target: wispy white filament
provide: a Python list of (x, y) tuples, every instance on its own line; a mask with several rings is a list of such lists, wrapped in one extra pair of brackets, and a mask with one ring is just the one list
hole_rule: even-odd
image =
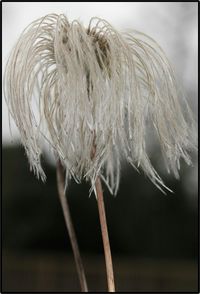
[(70, 23), (64, 15), (50, 14), (33, 22), (25, 29), (14, 47), (7, 64), (5, 75), (5, 95), (10, 112), (20, 132), (22, 143), (25, 148), (31, 167), (37, 175), (44, 180), (45, 176), (40, 160), (42, 149), (42, 139), (47, 140), (51, 147), (59, 157), (66, 169), (66, 186), (71, 176), (78, 182), (84, 179), (91, 181), (93, 190), (96, 177), (100, 175), (112, 193), (116, 194), (119, 186), (121, 160), (125, 158), (132, 166), (143, 171), (158, 188), (166, 187), (151, 163), (146, 149), (146, 136), (147, 126), (152, 127), (157, 135), (167, 169), (173, 172), (177, 178), (181, 157), (190, 165), (191, 161), (188, 152), (193, 149), (196, 145), (192, 130), (195, 126), (191, 112), (184, 97), (179, 97), (172, 69), (162, 49), (149, 37), (136, 31), (129, 33), (118, 33), (107, 21), (97, 18), (92, 18), (86, 30), (77, 20)]

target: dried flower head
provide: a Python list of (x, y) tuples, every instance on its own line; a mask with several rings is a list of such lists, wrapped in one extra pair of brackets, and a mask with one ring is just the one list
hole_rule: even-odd
[(70, 23), (64, 15), (50, 14), (33, 22), (25, 29), (14, 47), (7, 64), (5, 75), (5, 95), (10, 112), (20, 132), (22, 143), (29, 159), (31, 168), (44, 180), (45, 176), (40, 160), (42, 149), (42, 139), (47, 140), (51, 147), (60, 159), (66, 170), (66, 184), (72, 176), (78, 183), (84, 178), (90, 181), (93, 189), (98, 174), (103, 179), (112, 193), (116, 194), (119, 185), (121, 160), (125, 159), (136, 169), (140, 168), (158, 188), (166, 187), (151, 163), (146, 149), (146, 137), (147, 125), (152, 127), (157, 135), (168, 172), (172, 171), (178, 178), (179, 162), (182, 157), (189, 165), (191, 161), (188, 151), (192, 150), (196, 145), (192, 130), (195, 126), (191, 112), (185, 99), (179, 97), (172, 69), (164, 53), (157, 43), (144, 34), (134, 31), (130, 33), (118, 33), (107, 21), (97, 18), (92, 18), (86, 30), (77, 20)]

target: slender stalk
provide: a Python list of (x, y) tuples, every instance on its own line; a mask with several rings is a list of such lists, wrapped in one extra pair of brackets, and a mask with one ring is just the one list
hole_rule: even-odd
[(57, 165), (57, 180), (58, 192), (60, 201), (64, 216), (65, 222), (68, 232), (70, 239), (73, 252), (75, 260), (77, 270), (81, 287), (81, 291), (84, 292), (88, 292), (88, 290), (84, 269), (83, 264), (81, 258), (79, 249), (73, 224), (72, 221), (68, 203), (67, 198), (65, 195), (64, 188), (64, 173), (62, 165), (60, 161), (61, 160), (58, 160)]
[(108, 292), (115, 292), (114, 274), (113, 271), (112, 259), (110, 247), (108, 232), (107, 225), (105, 210), (104, 203), (102, 187), (101, 182), (99, 177), (98, 177), (95, 184), (97, 195), (97, 199), (99, 215), (101, 227), (102, 235), (104, 250), (105, 259), (106, 265), (107, 279), (108, 287)]

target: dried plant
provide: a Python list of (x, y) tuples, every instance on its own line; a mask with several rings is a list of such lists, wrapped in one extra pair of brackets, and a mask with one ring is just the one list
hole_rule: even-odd
[(147, 177), (162, 191), (168, 189), (151, 163), (146, 147), (147, 127), (153, 129), (159, 142), (167, 170), (178, 177), (180, 165), (180, 159), (183, 158), (187, 164), (191, 164), (189, 152), (196, 148), (195, 130), (196, 126), (190, 109), (185, 98), (180, 94), (175, 80), (173, 71), (165, 54), (156, 42), (144, 34), (136, 31), (121, 33), (117, 32), (107, 21), (97, 18), (92, 18), (87, 29), (77, 21), (70, 23), (64, 15), (50, 14), (31, 23), (23, 32), (13, 50), (8, 61), (5, 74), (5, 95), (10, 112), (20, 132), (22, 144), (24, 145), (31, 167), (38, 176), (45, 180), (45, 174), (42, 168), (40, 160), (42, 149), (43, 139), (47, 141), (60, 160), (66, 171), (65, 180), (66, 188), (70, 179), (74, 178), (78, 183), (85, 179), (91, 183), (91, 189), (98, 196), (96, 185), (100, 178), (105, 182), (111, 193), (116, 194), (119, 186), (121, 163), (125, 158), (136, 170), (142, 170)]
[[(8, 62), (5, 77), (7, 91), (6, 96), (9, 109), (20, 131), (21, 139), (32, 167), (38, 176), (45, 180), (45, 175), (40, 162), (40, 157), (42, 150), (42, 138), (46, 139), (58, 155), (66, 170), (66, 184), (72, 176), (78, 183), (84, 178), (92, 183), (92, 188), (98, 175), (105, 181), (112, 193), (116, 194), (119, 185), (120, 173), (120, 159), (124, 158), (136, 168), (140, 167), (158, 188), (165, 185), (151, 164), (146, 149), (145, 137), (147, 124), (152, 124), (158, 137), (168, 171), (169, 169), (178, 177), (179, 164), (181, 156), (188, 164), (192, 163), (187, 152), (195, 146), (191, 130), (194, 124), (188, 105), (184, 99), (185, 110), (190, 126), (186, 121), (182, 111), (173, 72), (165, 55), (159, 46), (152, 39), (141, 33), (136, 32), (120, 34), (107, 21), (97, 18), (92, 18), (87, 30), (75, 20), (70, 24), (65, 16), (52, 14), (35, 21), (23, 32), (13, 50)], [(94, 132), (95, 138), (96, 151), (92, 159), (91, 152), (94, 142)], [(39, 112), (35, 111), (36, 106)]]

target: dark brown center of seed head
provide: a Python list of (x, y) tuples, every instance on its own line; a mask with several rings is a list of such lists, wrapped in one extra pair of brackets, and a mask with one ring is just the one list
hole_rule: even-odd
[[(95, 48), (95, 52), (97, 60), (99, 65), (102, 70), (106, 68), (107, 70), (109, 67), (109, 52), (110, 50), (108, 42), (106, 38), (100, 34), (94, 31), (89, 31), (89, 29), (88, 28), (87, 33), (90, 37), (91, 35), (92, 41), (93, 45), (94, 43)], [(98, 50), (97, 48), (98, 46)]]
[[(87, 33), (91, 38), (93, 46), (94, 44), (95, 49), (95, 53), (99, 67), (103, 70), (107, 70), (110, 77), (110, 68), (109, 55), (110, 49), (109, 44), (106, 38), (101, 34), (92, 30), (87, 29)], [(63, 44), (65, 44), (66, 45), (68, 41), (67, 31), (66, 31), (62, 39)], [(72, 51), (70, 50), (72, 49), (68, 48), (69, 51)]]

